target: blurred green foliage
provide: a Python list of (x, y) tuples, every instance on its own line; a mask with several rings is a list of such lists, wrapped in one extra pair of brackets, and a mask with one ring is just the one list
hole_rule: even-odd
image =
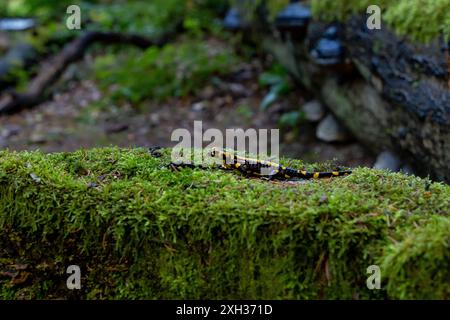
[[(98, 29), (102, 30), (141, 33), (149, 36), (158, 35), (162, 32), (175, 27), (180, 23), (185, 25), (188, 29), (193, 27), (204, 28), (210, 28), (214, 23), (214, 18), (226, 9), (226, 0), (215, 1), (209, 0), (154, 0), (150, 1), (136, 0), (83, 0), (76, 3), (81, 8), (82, 30)], [(41, 27), (53, 30), (56, 25), (59, 32), (66, 30), (65, 21), (67, 17), (66, 9), (69, 5), (74, 4), (72, 0), (10, 0), (0, 5), (1, 12), (8, 16), (29, 16), (36, 17)]]
[(290, 0), (249, 0), (245, 1), (237, 0), (231, 0), (231, 4), (242, 12), (247, 19), (251, 19), (251, 15), (255, 12), (255, 9), (259, 6), (266, 6), (270, 21), (274, 19), (277, 13), (278, 13), (285, 7), (290, 3)]
[(302, 119), (302, 112), (297, 110), (293, 111), (287, 112), (283, 114), (282, 115), (279, 120), (279, 123), (281, 126), (295, 128), (299, 123)]
[(111, 31), (138, 33), (145, 34), (149, 36), (158, 36), (169, 28), (172, 29), (181, 21), (185, 11), (185, 6), (178, 0), (154, 0), (150, 2), (142, 1), (133, 1), (126, 4), (116, 2), (109, 5), (99, 4), (86, 4), (84, 7), (88, 14), (89, 20), (99, 29)]
[(261, 103), (260, 107), (264, 110), (268, 108), (281, 97), (289, 93), (292, 89), (292, 81), (286, 69), (282, 65), (278, 64), (274, 64), (270, 69), (260, 75), (259, 80), (259, 84), (264, 87), (269, 87), (269, 91)]
[(174, 44), (168, 44), (162, 48), (152, 47), (143, 52), (137, 52), (120, 56), (114, 55), (107, 55), (97, 58), (95, 65), (95, 76), (105, 88), (111, 85), (115, 85), (115, 90), (112, 98), (124, 98), (136, 102), (146, 98), (164, 99), (171, 96), (182, 97), (203, 87), (213, 75), (227, 74), (238, 59), (229, 47), (218, 48), (204, 41), (190, 39)]
[[(38, 21), (38, 29), (27, 34), (27, 41), (33, 44), (38, 51), (46, 54), (59, 51), (61, 46), (81, 32), (91, 30), (136, 33), (155, 39), (163, 37), (181, 26), (185, 28), (185, 34), (192, 39), (200, 40), (206, 33), (217, 35), (221, 33), (221, 27), (216, 18), (227, 9), (227, 0), (154, 0), (150, 1), (134, 0), (129, 1), (117, 0), (84, 0), (77, 3), (81, 8), (82, 30), (67, 30), (65, 21), (67, 17), (66, 8), (74, 1), (64, 0), (11, 0), (2, 4), (8, 16), (34, 16)], [(99, 58), (96, 64), (96, 76), (105, 85), (114, 83), (118, 86), (114, 97), (122, 96), (137, 102), (145, 97), (164, 98), (171, 95), (182, 96), (192, 91), (198, 86), (205, 82), (209, 75), (227, 70), (235, 60), (235, 56), (227, 49), (223, 52), (217, 52), (211, 47), (198, 41), (191, 43), (187, 40), (180, 45), (168, 46), (162, 49), (152, 48), (143, 53), (132, 49), (117, 51)], [(26, 81), (25, 72), (17, 74), (21, 87)]]

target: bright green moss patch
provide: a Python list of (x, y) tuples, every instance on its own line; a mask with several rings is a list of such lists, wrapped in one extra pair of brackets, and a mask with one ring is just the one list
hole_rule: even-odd
[[(0, 151), (0, 269), (16, 271), (16, 276), (3, 272), (0, 276), (0, 298), (47, 298), (80, 296), (86, 298), (366, 298), (448, 298), (450, 289), (444, 280), (449, 279), (450, 187), (411, 176), (360, 168), (348, 177), (294, 184), (270, 182), (247, 178), (217, 170), (183, 170), (177, 173), (168, 169), (170, 150), (164, 150), (163, 157), (154, 159), (143, 149), (106, 148), (45, 155), (35, 152), (12, 153)], [(72, 291), (65, 289), (66, 269), (69, 264), (81, 265), (82, 273), (82, 290)], [(382, 289), (372, 291), (366, 288), (366, 268), (373, 264), (381, 265)], [(307, 165), (306, 169), (318, 168), (327, 169), (327, 165)], [(302, 163), (290, 160), (283, 163), (303, 167)]]
[(381, 9), (382, 17), (395, 31), (412, 39), (424, 42), (428, 42), (435, 39), (441, 35), (448, 39), (450, 38), (450, 0), (345, 0), (311, 0), (312, 13), (317, 17), (329, 20), (346, 20), (351, 14), (360, 13), (365, 13), (369, 5), (378, 5)]

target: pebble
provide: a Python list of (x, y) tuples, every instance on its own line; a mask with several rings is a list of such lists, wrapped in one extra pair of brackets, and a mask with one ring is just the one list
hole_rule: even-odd
[(229, 86), (229, 88), (234, 97), (244, 97), (248, 96), (248, 91), (244, 85), (237, 83), (231, 83)]
[(192, 111), (196, 112), (200, 112), (205, 108), (205, 104), (202, 100), (202, 102), (199, 102), (192, 105)]
[(160, 120), (160, 115), (156, 113), (152, 113), (150, 116), (150, 120), (151, 124), (155, 125), (159, 124)]
[(373, 167), (375, 169), (382, 169), (389, 170), (394, 172), (398, 171), (401, 165), (401, 162), (399, 158), (395, 155), (389, 151), (384, 151), (378, 155), (375, 163)]
[(29, 141), (32, 143), (41, 144), (41, 143), (45, 143), (47, 140), (46, 136), (43, 134), (38, 132), (34, 132), (30, 137)]
[(318, 101), (317, 100), (313, 100), (306, 103), (302, 106), (302, 110), (304, 113), (306, 121), (307, 120), (311, 122), (316, 122), (320, 120), (324, 117), (325, 113), (325, 109), (322, 104)]
[(6, 124), (0, 131), (0, 136), (6, 139), (12, 136), (19, 134), (21, 131), (21, 127), (17, 125), (11, 124)]
[(344, 142), (349, 141), (351, 137), (348, 131), (341, 125), (339, 123), (333, 115), (329, 114), (321, 121), (317, 127), (316, 132), (316, 137), (321, 140), (327, 142)]

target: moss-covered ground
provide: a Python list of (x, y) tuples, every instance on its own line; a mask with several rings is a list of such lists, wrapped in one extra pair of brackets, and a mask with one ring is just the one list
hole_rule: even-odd
[[(0, 298), (83, 298), (87, 299), (226, 298), (354, 298), (365, 299), (448, 298), (450, 273), (450, 186), (411, 176), (357, 167), (352, 175), (340, 178), (291, 183), (262, 181), (219, 170), (184, 169), (178, 172), (165, 167), (170, 161), (170, 150), (162, 150), (162, 157), (154, 157), (143, 149), (103, 148), (66, 153), (44, 154), (37, 152), (0, 152)], [(82, 273), (82, 290), (66, 289), (66, 267), (72, 264), (80, 265)], [(366, 285), (367, 266), (380, 265), (382, 286), (380, 290), (369, 290)], [(310, 165), (284, 158), (283, 164), (309, 169), (330, 169), (328, 164)]]

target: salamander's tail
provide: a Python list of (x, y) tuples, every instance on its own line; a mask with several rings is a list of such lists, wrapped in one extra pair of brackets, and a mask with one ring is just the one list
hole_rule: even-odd
[(297, 170), (297, 175), (299, 178), (308, 179), (317, 179), (335, 177), (345, 176), (350, 174), (353, 172), (351, 171), (342, 171), (322, 172), (309, 172), (301, 170)]

